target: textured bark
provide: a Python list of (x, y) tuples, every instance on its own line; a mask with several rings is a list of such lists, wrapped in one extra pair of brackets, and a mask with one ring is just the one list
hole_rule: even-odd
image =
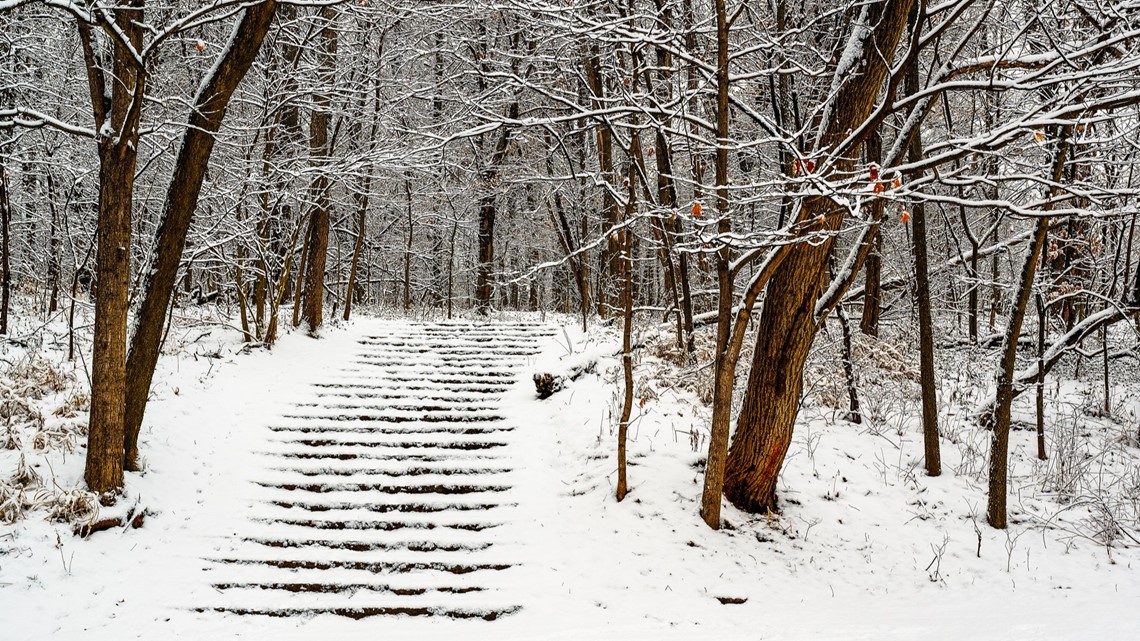
[(403, 261), (403, 310), (405, 314), (409, 314), (411, 307), (411, 261), (414, 237), (414, 225), (413, 204), (410, 181), (410, 177), (406, 176), (404, 181), (406, 225), (406, 238)]
[[(609, 280), (620, 273), (618, 264), (621, 247), (617, 240), (611, 236), (607, 238), (599, 257), (598, 284), (595, 294), (598, 316), (605, 319), (614, 303), (612, 293), (609, 286)], [(606, 94), (597, 47), (592, 47), (584, 62), (587, 84), (592, 95), (593, 108), (598, 109), (604, 107)], [(601, 180), (611, 181), (614, 177), (613, 134), (607, 123), (597, 125), (597, 139), (598, 167)], [(605, 228), (611, 228), (618, 223), (620, 212), (618, 203), (609, 189), (602, 189), (602, 211)]]
[[(720, 529), (721, 499), (728, 448), (732, 390), (734, 384), (736, 357), (738, 353), (729, 348), (732, 331), (732, 305), (735, 297), (732, 274), (730, 270), (731, 253), (727, 245), (716, 250), (718, 293), (717, 349), (715, 359), (713, 413), (700, 512), (702, 518), (710, 528)], [(731, 233), (728, 175), (729, 96), (730, 88), (729, 65), (729, 27), (725, 0), (715, 0), (717, 40), (717, 140), (715, 178), (718, 233), (725, 235)]]
[[(882, 300), (882, 233), (876, 230), (872, 241), (873, 245), (865, 263), (865, 283), (860, 330), (866, 335), (878, 337)], [(882, 163), (882, 141), (878, 129), (869, 136), (866, 146), (866, 158), (868, 162)], [(878, 220), (882, 218), (884, 203), (882, 199), (874, 198), (867, 205), (871, 219)]]
[(167, 192), (161, 224), (157, 232), (155, 256), (143, 287), (144, 295), (137, 316), (127, 363), (124, 438), (124, 453), (127, 469), (137, 469), (137, 441), (160, 349), (165, 321), (175, 286), (179, 265), (215, 141), (215, 134), (223, 122), (230, 99), (254, 61), (274, 16), (277, 2), (269, 0), (246, 10), (234, 33), (233, 43), (217, 66), (214, 74), (196, 97), (176, 160), (173, 178)]
[(330, 218), (330, 203), (328, 195), (328, 179), (319, 177), (315, 181), (314, 188), (317, 198), (309, 224), (307, 238), (307, 254), (308, 258), (304, 274), (304, 303), (302, 309), (303, 319), (310, 333), (315, 333), (323, 323), (324, 280), (329, 242)]
[(311, 334), (316, 332), (323, 323), (324, 277), (327, 262), (331, 209), (330, 189), (331, 185), (328, 163), (331, 154), (329, 132), (331, 101), (330, 93), (335, 75), (335, 60), (337, 48), (336, 7), (326, 6), (321, 9), (320, 55), (322, 91), (313, 95), (314, 108), (310, 121), (310, 153), (318, 170), (310, 189), (313, 201), (307, 244), (308, 258), (305, 273), (304, 319)]
[(351, 311), (354, 299), (354, 293), (357, 277), (360, 257), (364, 242), (368, 198), (366, 193), (359, 196), (357, 216), (357, 232), (352, 255), (343, 317), (346, 321), (350, 319)]
[[(770, 283), (757, 330), (757, 343), (737, 428), (728, 457), (724, 492), (727, 498), (740, 509), (751, 512), (775, 510), (775, 486), (779, 471), (789, 446), (803, 388), (803, 369), (816, 332), (814, 310), (830, 249), (829, 242), (816, 246), (804, 244), (793, 249)], [(826, 211), (824, 202), (811, 202), (804, 205), (815, 211)]]
[[(499, 177), (500, 167), (509, 148), (511, 129), (504, 125), (500, 130), (495, 149), (488, 164), (482, 172), (484, 194), (480, 200), (480, 209), (478, 233), (478, 261), (476, 278), (475, 305), (477, 312), (486, 313), (490, 311), (493, 296), (494, 244), (495, 225), (497, 212), (496, 205), (497, 198), (495, 187)], [(519, 113), (519, 103), (515, 101), (508, 106), (508, 117), (512, 120), (517, 120)]]
[(842, 335), (843, 367), (849, 400), (849, 409), (846, 420), (856, 424), (862, 424), (862, 418), (858, 393), (858, 386), (854, 369), (852, 349), (852, 334), (848, 318), (843, 306), (839, 305), (836, 309), (836, 315), (840, 323)]
[[(924, 444), (924, 458), (927, 474), (933, 477), (941, 474), (936, 387), (934, 360), (933, 326), (930, 296), (926, 211), (924, 201), (920, 198), (913, 203), (913, 227), (912, 231), (915, 274), (915, 296), (918, 308), (920, 360), (920, 379)], [(913, 163), (921, 162), (923, 154), (921, 131), (920, 127), (911, 137), (908, 153), (908, 160)], [(908, 95), (916, 95), (919, 89), (918, 66), (913, 64), (906, 73), (905, 90)], [(911, 181), (920, 178), (921, 174), (911, 175)]]
[[(621, 297), (623, 312), (623, 340), (622, 363), (624, 384), (622, 412), (619, 424), (617, 449), (618, 467), (618, 479), (616, 491), (616, 498), (620, 503), (628, 493), (627, 463), (626, 459), (628, 430), (632, 411), (634, 386), (632, 356), (633, 289), (632, 264), (632, 231), (628, 227), (620, 231), (622, 251), (620, 258), (621, 280), (622, 284)], [(625, 208), (625, 222), (630, 222), (635, 205), (635, 190), (636, 176), (631, 172), (627, 204)]]
[[(1024, 262), (1015, 296), (1011, 303), (1009, 320), (1006, 327), (997, 377), (997, 390), (995, 408), (992, 420), (992, 432), (988, 489), (987, 522), (996, 529), (1005, 529), (1007, 525), (1008, 442), (1011, 419), (1011, 407), (1014, 396), (1014, 377), (1016, 365), (1017, 347), (1038, 264), (1050, 224), (1049, 215), (1043, 215), (1037, 219), (1033, 240)], [(1059, 184), (1068, 153), (1068, 127), (1064, 127), (1058, 144), (1052, 174), (1053, 185)], [(1050, 199), (1044, 207), (1046, 213), (1053, 208)], [(1056, 196), (1056, 186), (1049, 195)]]
[[(769, 285), (757, 332), (757, 341), (745, 396), (725, 471), (724, 494), (735, 506), (750, 513), (776, 510), (775, 485), (792, 436), (803, 387), (803, 369), (817, 330), (814, 310), (834, 240), (817, 244), (801, 243), (793, 247)], [(837, 73), (838, 90), (829, 108), (824, 113), (816, 148), (829, 150), (868, 118), (887, 77), (887, 61), (891, 59), (904, 31), (914, 0), (885, 1), (866, 4), (858, 21), (870, 27), (858, 45), (860, 74)], [(803, 199), (797, 221), (823, 220), (821, 227), (834, 231), (842, 223), (843, 209), (826, 197), (814, 196)], [(836, 160), (836, 171), (852, 170), (851, 160)]]
[[(86, 58), (96, 120), (107, 134), (98, 139), (99, 172), (98, 245), (96, 252), (96, 273), (98, 288), (95, 298), (95, 319), (91, 377), (92, 383), (88, 443), (84, 477), (90, 490), (100, 494), (119, 490), (123, 484), (124, 461), (124, 398), (126, 390), (126, 356), (132, 205), (137, 159), (137, 145), (141, 103), (145, 88), (145, 75), (122, 44), (113, 47), (111, 98), (108, 112), (102, 105), (103, 72), (92, 55)], [(143, 1), (135, 0), (114, 11), (126, 39), (136, 51), (141, 48)]]

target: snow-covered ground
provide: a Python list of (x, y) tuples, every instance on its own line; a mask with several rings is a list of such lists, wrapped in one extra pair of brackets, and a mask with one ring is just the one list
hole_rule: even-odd
[[(513, 428), (496, 458), (489, 478), (504, 486), (505, 508), (490, 512), (497, 527), (478, 532), (501, 556), (506, 571), (464, 575), (463, 580), (495, 588), (495, 598), (521, 609), (493, 621), (403, 616), (246, 617), (211, 609), (240, 608), (240, 598), (263, 599), (265, 608), (346, 603), (367, 607), (375, 593), (244, 595), (215, 587), (224, 573), (209, 561), (234, 552), (243, 536), (281, 534), (267, 524), (265, 475), (273, 471), (274, 430), (316, 400), (313, 385), (334, 380), (379, 380), (392, 372), (362, 373), (361, 357), (377, 336), (412, 341), (424, 328), (393, 320), (362, 319), (327, 329), (317, 341), (300, 334), (286, 335), (272, 352), (242, 350), (235, 334), (214, 329), (163, 359), (142, 440), (146, 472), (129, 476), (127, 502), (147, 508), (144, 526), (77, 539), (66, 524), (47, 521), (42, 510), (0, 530), (0, 639), (309, 639), (313, 638), (614, 639), (702, 638), (781, 639), (1130, 639), (1140, 624), (1140, 546), (1119, 534), (1109, 547), (1095, 536), (1098, 510), (1085, 483), (1099, 474), (1115, 501), (1137, 500), (1140, 455), (1124, 433), (1136, 427), (1085, 415), (1079, 403), (1054, 405), (1049, 443), (1063, 450), (1074, 429), (1086, 449), (1072, 454), (1083, 465), (1066, 488), (1063, 472), (1033, 462), (1034, 434), (1014, 431), (1013, 527), (1003, 533), (985, 526), (984, 455), (987, 435), (973, 427), (965, 409), (981, 393), (956, 363), (946, 362), (943, 477), (927, 478), (921, 470), (922, 443), (913, 405), (883, 393), (864, 395), (868, 419), (862, 427), (836, 420), (834, 410), (810, 395), (780, 483), (784, 513), (769, 519), (725, 509), (728, 527), (713, 533), (697, 518), (708, 413), (690, 389), (666, 386), (678, 370), (644, 351), (637, 372), (640, 382), (630, 445), (630, 495), (620, 504), (613, 499), (615, 475), (615, 334), (595, 329), (587, 341), (569, 320), (543, 341), (541, 354), (522, 356), (510, 370), (515, 382), (485, 410)], [(82, 448), (28, 455), (47, 486), (75, 487), (82, 474)], [(546, 400), (536, 400), (530, 376), (601, 356), (599, 366)], [(376, 582), (431, 585), (431, 575), (412, 572), (376, 578)], [(431, 373), (433, 363), (410, 358), (395, 369)], [(17, 465), (14, 451), (0, 451), (0, 474), (10, 474)], [(480, 553), (459, 551), (458, 560), (476, 562)], [(398, 532), (382, 532), (383, 541), (408, 540)], [(446, 396), (447, 383), (436, 383), (432, 397)], [(462, 530), (448, 541), (480, 538)], [(356, 540), (340, 530), (325, 538)], [(1066, 382), (1070, 397), (1085, 388)], [(53, 406), (64, 401), (49, 395), (41, 402)]]

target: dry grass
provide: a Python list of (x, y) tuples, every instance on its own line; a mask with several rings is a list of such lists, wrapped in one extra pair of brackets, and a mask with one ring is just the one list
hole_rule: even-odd
[(38, 456), (54, 452), (74, 453), (87, 429), (82, 416), (89, 407), (89, 395), (86, 390), (79, 389), (76, 377), (64, 367), (34, 353), (25, 355), (0, 374), (0, 448), (20, 454), (7, 460), (15, 462), (15, 470), (2, 470), (8, 476), (0, 478), (0, 522), (13, 523), (35, 512), (44, 513), (49, 520), (80, 524), (94, 518), (98, 512), (98, 503), (94, 495), (83, 490), (59, 488), (54, 479), (46, 481), (31, 463)]
[(95, 519), (99, 511), (99, 501), (96, 495), (88, 491), (77, 489), (62, 491), (51, 491), (45, 490), (36, 495), (35, 508), (47, 509), (47, 517), (49, 521), (67, 523), (77, 526), (87, 523)]
[(684, 347), (678, 345), (674, 334), (659, 334), (650, 338), (647, 342), (647, 347), (650, 354), (659, 359), (658, 366), (650, 374), (661, 389), (675, 388), (691, 392), (705, 405), (711, 405), (713, 398), (713, 369), (711, 365), (714, 357), (715, 347), (715, 337), (709, 332), (698, 332), (693, 335), (694, 350), (691, 356), (685, 353)]

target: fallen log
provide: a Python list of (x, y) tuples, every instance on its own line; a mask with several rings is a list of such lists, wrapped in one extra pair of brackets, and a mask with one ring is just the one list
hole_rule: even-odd
[(592, 360), (588, 364), (574, 367), (560, 373), (534, 373), (533, 378), (537, 394), (539, 399), (545, 399), (564, 388), (567, 383), (575, 380), (585, 373), (592, 373), (596, 370), (597, 360)]

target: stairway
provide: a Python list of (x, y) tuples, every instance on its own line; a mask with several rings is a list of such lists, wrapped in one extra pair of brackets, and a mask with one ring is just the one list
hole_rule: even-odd
[(255, 503), (247, 524), (216, 558), (207, 559), (210, 581), (216, 592), (198, 611), (282, 617), (328, 614), (354, 618), (399, 615), (494, 619), (519, 611), (517, 589), (512, 577), (521, 540), (510, 524), (519, 506), (514, 495), (512, 441), (517, 426), (501, 414), (501, 395), (520, 381), (519, 369), (543, 347), (553, 332), (547, 325), (442, 323), (390, 325), (391, 332), (362, 337), (358, 355), (331, 380), (323, 380), (267, 430), (267, 446), (259, 455), (266, 464), (254, 480)]

